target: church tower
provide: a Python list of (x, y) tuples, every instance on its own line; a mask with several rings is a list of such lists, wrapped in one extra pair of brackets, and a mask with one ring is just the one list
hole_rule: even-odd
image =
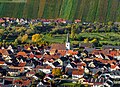
[(66, 45), (66, 49), (69, 50), (70, 50), (70, 44), (69, 33), (67, 34)]

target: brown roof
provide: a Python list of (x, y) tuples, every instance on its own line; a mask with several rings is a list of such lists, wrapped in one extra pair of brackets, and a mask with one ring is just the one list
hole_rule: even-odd
[(51, 69), (52, 67), (48, 65), (46, 66), (41, 66), (37, 65), (36, 68), (39, 69)]
[(52, 44), (51, 47), (51, 49), (64, 50), (66, 50), (65, 44)]
[(31, 81), (29, 80), (22, 81), (24, 80), (20, 79), (17, 79), (19, 80), (14, 80), (14, 84), (22, 86), (26, 86), (30, 85)]
[(101, 54), (101, 53), (105, 55), (109, 54), (109, 50), (105, 49), (106, 50), (95, 50), (91, 53), (93, 54), (97, 54), (95, 55)]
[(117, 62), (114, 60), (108, 60), (100, 58), (93, 58), (96, 60), (101, 62), (105, 64), (109, 64), (108, 63), (110, 64), (115, 63)]
[(73, 75), (83, 75), (84, 71), (84, 69), (73, 69), (72, 72)]
[(6, 50), (8, 49), (0, 49), (0, 53), (3, 55), (9, 55), (8, 51)]
[(33, 71), (29, 71), (31, 72), (27, 72), (27, 74), (35, 74), (35, 72)]
[(24, 71), (24, 67), (19, 67), (13, 66), (9, 66), (10, 69), (16, 69), (21, 71), (19, 72), (23, 72)]
[(81, 63), (77, 63), (77, 66), (86, 66), (86, 63), (84, 62), (79, 62)]
[(12, 81), (13, 81), (13, 78), (5, 78), (5, 80)]

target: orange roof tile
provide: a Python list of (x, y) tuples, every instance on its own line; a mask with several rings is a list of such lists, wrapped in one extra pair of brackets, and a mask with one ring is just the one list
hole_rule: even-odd
[(96, 60), (101, 62), (105, 64), (107, 64), (110, 63), (108, 64), (115, 63), (117, 62), (114, 60), (108, 60), (100, 58), (93, 58)]
[(67, 53), (71, 55), (77, 55), (78, 53), (78, 51), (68, 50)]
[(57, 52), (61, 54), (60, 55), (64, 56), (65, 54), (66, 56), (66, 50), (64, 51), (65, 50), (60, 50)]
[(30, 54), (29, 57), (30, 58), (34, 58), (34, 54)]
[(110, 51), (110, 54), (113, 56), (117, 56), (118, 53), (115, 49), (114, 51)]
[(113, 69), (116, 68), (117, 65), (111, 64), (111, 68)]
[(20, 56), (27, 57), (27, 53), (23, 52), (19, 52), (18, 51), (17, 56)]
[(31, 81), (29, 80), (25, 80), (27, 81), (23, 81), (23, 86), (27, 86), (30, 85)]
[(41, 55), (35, 55), (35, 57), (40, 58), (43, 56)]
[(0, 61), (0, 65), (4, 64), (5, 62), (4, 61)]
[(3, 55), (9, 55), (8, 51), (6, 50), (8, 49), (0, 49), (0, 53)]
[(26, 65), (26, 62), (22, 62), (21, 64), (20, 62), (18, 66), (23, 67)]

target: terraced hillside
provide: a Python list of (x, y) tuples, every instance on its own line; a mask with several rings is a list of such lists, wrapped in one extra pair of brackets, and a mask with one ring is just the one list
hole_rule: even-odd
[(82, 20), (83, 21), (93, 21), (91, 22), (97, 21), (101, 22), (116, 21), (120, 21), (120, 0), (25, 0), (28, 2), (4, 2), (4, 0), (0, 1), (0, 17), (8, 16), (13, 17), (17, 17), (22, 18), (20, 17), (29, 18), (63, 18), (71, 20), (76, 19), (78, 19), (77, 18)]

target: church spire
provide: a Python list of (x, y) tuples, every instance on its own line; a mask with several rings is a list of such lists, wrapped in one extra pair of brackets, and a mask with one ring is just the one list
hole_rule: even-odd
[(69, 50), (70, 50), (70, 44), (69, 33), (67, 34), (66, 43), (66, 49)]
[(67, 38), (66, 42), (70, 42), (69, 35), (69, 33), (67, 33)]

